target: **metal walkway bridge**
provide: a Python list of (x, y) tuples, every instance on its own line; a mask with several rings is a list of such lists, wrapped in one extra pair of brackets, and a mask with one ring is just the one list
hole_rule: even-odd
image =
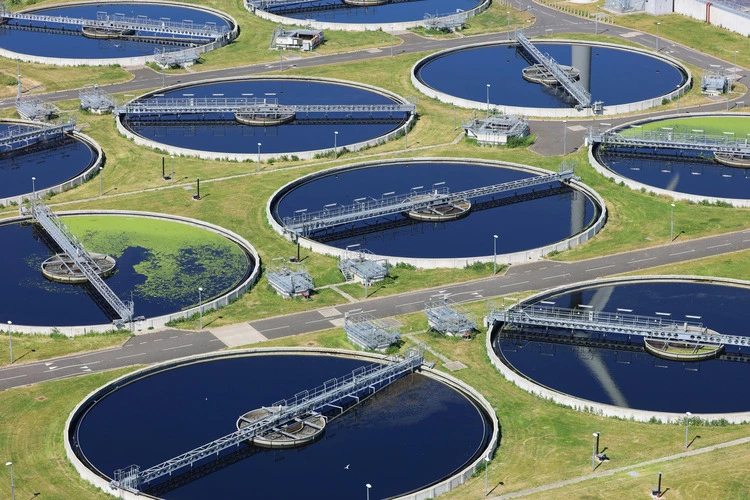
[(416, 112), (416, 105), (407, 103), (401, 104), (367, 104), (339, 105), (335, 104), (327, 105), (320, 104), (302, 105), (285, 105), (279, 104), (276, 98), (243, 97), (237, 98), (225, 98), (221, 97), (199, 98), (186, 97), (176, 98), (155, 97), (131, 102), (114, 110), (118, 114), (125, 114), (129, 116), (150, 115), (177, 115), (192, 114), (233, 113), (267, 115), (275, 114), (280, 115), (293, 115), (307, 113), (412, 113)]
[(750, 337), (720, 334), (709, 329), (699, 322), (691, 321), (678, 321), (659, 316), (653, 317), (620, 312), (607, 312), (591, 309), (572, 309), (547, 306), (536, 304), (531, 306), (510, 308), (503, 310), (492, 310), (489, 319), (517, 326), (528, 326), (574, 330), (582, 330), (640, 336), (650, 340), (677, 342), (688, 344), (733, 345), (745, 346), (750, 345)]
[(747, 136), (739, 141), (733, 133), (718, 135), (705, 135), (702, 131), (680, 132), (675, 132), (671, 130), (640, 130), (628, 129), (628, 134), (608, 131), (603, 132), (597, 131), (592, 128), (589, 133), (589, 144), (599, 143), (604, 146), (617, 147), (664, 149), (683, 149), (704, 150), (722, 153), (729, 153), (750, 155), (750, 146)]
[(564, 170), (557, 173), (531, 177), (514, 181), (452, 193), (445, 186), (427, 191), (413, 190), (407, 194), (385, 196), (380, 199), (370, 198), (360, 198), (348, 205), (335, 204), (315, 212), (298, 211), (296, 216), (284, 218), (284, 227), (294, 233), (306, 235), (312, 232), (341, 225), (399, 213), (425, 210), (484, 196), (491, 195), (554, 182), (567, 182), (575, 177), (573, 170)]
[(67, 228), (60, 220), (43, 202), (35, 197), (31, 206), (34, 220), (38, 223), (86, 277), (91, 284), (119, 316), (125, 321), (132, 321), (134, 309), (132, 302), (123, 302), (105, 282), (99, 275), (100, 269), (89, 254), (75, 236), (71, 234)]
[(336, 404), (348, 398), (358, 401), (366, 394), (372, 394), (402, 376), (412, 372), (424, 362), (423, 349), (412, 347), (401, 358), (391, 358), (384, 364), (376, 363), (358, 368), (344, 376), (326, 381), (323, 385), (296, 394), (291, 398), (278, 401), (266, 408), (271, 411), (267, 417), (260, 420), (247, 421), (247, 425), (232, 433), (140, 472), (138, 465), (115, 471), (115, 480), (119, 484), (113, 486), (133, 491), (165, 475), (171, 475), (184, 467), (190, 466), (203, 459), (215, 457), (222, 451), (270, 431), (274, 431), (285, 424), (325, 408), (342, 409)]
[(218, 26), (212, 22), (197, 24), (187, 20), (177, 22), (166, 19), (151, 19), (145, 16), (127, 17), (123, 14), (117, 14), (109, 15), (105, 12), (97, 12), (97, 19), (90, 19), (17, 12), (11, 12), (2, 8), (0, 12), (0, 21), (5, 22), (10, 20), (34, 22), (46, 24), (56, 24), (72, 26), (79, 26), (83, 28), (126, 32), (128, 31), (153, 33), (173, 37), (182, 37), (201, 38), (209, 40), (216, 40), (226, 36), (230, 29), (226, 26)]
[(76, 126), (76, 121), (72, 119), (61, 124), (53, 125), (46, 125), (38, 127), (31, 127), (20, 125), (12, 125), (5, 130), (0, 132), (0, 152), (5, 152), (24, 147), (36, 142), (52, 139), (74, 131)]
[(582, 108), (592, 107), (591, 94), (577, 81), (571, 78), (549, 54), (542, 54), (517, 28), (515, 34), (515, 39), (532, 58), (544, 66), (568, 93), (578, 102), (578, 106)]

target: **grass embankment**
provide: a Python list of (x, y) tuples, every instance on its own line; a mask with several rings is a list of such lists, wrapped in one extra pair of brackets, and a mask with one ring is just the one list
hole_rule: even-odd
[[(130, 336), (130, 332), (119, 331), (115, 332), (88, 334), (70, 338), (61, 334), (41, 335), (13, 334), (13, 353), (14, 365), (49, 359), (57, 357), (109, 348), (122, 345)], [(0, 367), (8, 366), (10, 359), (9, 353), (10, 347), (10, 342), (0, 342)], [(2, 338), (8, 332), (3, 325)]]
[(731, 132), (739, 140), (746, 138), (750, 135), (750, 117), (731, 116), (727, 117), (720, 117), (693, 117), (655, 121), (642, 124), (641, 128), (645, 130), (658, 130), (664, 127), (669, 127), (673, 128), (674, 132), (691, 132), (694, 130), (702, 130), (704, 135), (721, 135), (725, 132)]

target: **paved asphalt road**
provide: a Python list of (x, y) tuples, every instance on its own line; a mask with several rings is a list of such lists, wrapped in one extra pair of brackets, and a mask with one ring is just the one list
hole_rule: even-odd
[[(250, 322), (249, 326), (271, 339), (326, 329), (339, 325), (344, 313), (359, 310), (366, 311), (378, 318), (382, 318), (422, 311), (425, 300), (435, 296), (447, 296), (456, 302), (474, 301), (517, 292), (545, 289), (616, 274), (699, 258), (750, 249), (750, 230), (693, 240), (571, 263), (537, 261), (521, 265), (513, 265), (505, 275), (463, 283), (380, 298), (372, 297), (364, 301)], [(168, 330), (135, 336), (121, 347), (0, 369), (0, 390), (51, 380), (138, 364), (148, 364), (218, 350), (226, 346), (209, 332), (191, 332)]]
[[(379, 318), (420, 311), (426, 299), (436, 295), (447, 295), (457, 302), (476, 300), (517, 292), (544, 289), (594, 278), (750, 248), (750, 231), (745, 231), (608, 256), (574, 263), (561, 263), (541, 261), (512, 266), (506, 275), (433, 289), (380, 298), (374, 297), (362, 302), (291, 315), (250, 322), (250, 326), (269, 339), (330, 328), (340, 322), (344, 313), (358, 309), (367, 311)], [(217, 350), (226, 346), (209, 332), (190, 332), (167, 330), (136, 336), (125, 343), (122, 347), (0, 369), (0, 390), (119, 367), (157, 362)], [(594, 23), (528, 2), (519, 2), (522, 8), (530, 6), (538, 21), (525, 32), (529, 36), (575, 32), (594, 32)], [(444, 40), (426, 39), (410, 33), (399, 34), (405, 43), (395, 48), (395, 54), (433, 51), (475, 43), (507, 40), (507, 32), (491, 34)], [(248, 66), (165, 77), (167, 84), (187, 83), (205, 79), (271, 73), (277, 68), (277, 64), (259, 64)], [(534, 150), (547, 156), (562, 152), (562, 129), (559, 121), (534, 121), (531, 128), (540, 136)], [(291, 63), (297, 67), (308, 67), (390, 56), (390, 47), (380, 49), (298, 59)], [(110, 93), (134, 92), (161, 86), (163, 76), (146, 68), (133, 69), (134, 79), (128, 82), (103, 87)], [(728, 63), (685, 47), (661, 40), (662, 52), (700, 67)], [(615, 26), (599, 24), (600, 32), (633, 40), (646, 46), (657, 45), (654, 36)], [(571, 119), (567, 121), (570, 150), (583, 143), (584, 131), (570, 130), (577, 122)], [(48, 101), (78, 99), (77, 89), (41, 95)], [(726, 102), (701, 107), (701, 110), (725, 109)], [(0, 100), (0, 108), (13, 107), (14, 99)], [(608, 123), (616, 124), (632, 118), (611, 119), (602, 117)]]

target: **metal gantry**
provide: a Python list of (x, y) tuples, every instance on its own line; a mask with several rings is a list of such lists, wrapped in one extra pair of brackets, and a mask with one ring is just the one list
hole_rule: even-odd
[(167, 97), (154, 97), (133, 101), (116, 109), (116, 114), (125, 114), (129, 116), (148, 115), (175, 115), (221, 113), (275, 114), (288, 115), (311, 113), (414, 113), (416, 109), (415, 105), (410, 103), (388, 104), (336, 104), (284, 105), (279, 103), (277, 98), (269, 97), (181, 97), (177, 98)]
[(171, 50), (166, 47), (161, 48), (157, 47), (154, 50), (154, 62), (160, 67), (164, 69), (172, 67), (177, 67), (184, 68), (196, 62), (200, 58), (200, 54), (197, 49), (183, 49)]
[(351, 280), (356, 278), (363, 282), (368, 284), (377, 282), (382, 280), (389, 275), (389, 267), (387, 261), (378, 261), (370, 250), (362, 249), (355, 252), (350, 256), (348, 250), (345, 256), (338, 262), (338, 267), (344, 276), (346, 280)]
[(621, 312), (607, 312), (594, 309), (552, 307), (540, 304), (493, 310), (489, 315), (490, 320), (507, 323), (511, 325), (593, 331), (605, 333), (640, 336), (650, 340), (696, 344), (729, 345), (750, 346), (750, 337), (720, 334), (709, 329), (700, 322), (671, 320), (662, 316), (647, 316)]
[(711, 135), (705, 134), (701, 131), (681, 132), (670, 129), (648, 130), (641, 129), (637, 131), (631, 128), (625, 133), (621, 132), (607, 131), (602, 132), (591, 127), (589, 134), (589, 144), (597, 143), (611, 147), (648, 148), (653, 149), (682, 149), (703, 150), (724, 153), (730, 153), (750, 155), (750, 146), (746, 137), (742, 139), (735, 138), (735, 134)]
[(226, 36), (229, 30), (228, 26), (217, 26), (215, 22), (210, 22), (197, 24), (187, 20), (183, 21), (172, 21), (168, 19), (151, 19), (145, 16), (128, 17), (123, 14), (116, 14), (110, 15), (106, 12), (101, 11), (97, 12), (97, 19), (76, 18), (72, 17), (47, 15), (32, 13), (12, 12), (0, 7), (0, 19), (9, 20), (35, 22), (45, 24), (57, 24), (96, 29), (126, 31), (145, 32), (178, 37), (205, 38), (209, 40), (215, 40)]
[(522, 118), (514, 115), (494, 115), (484, 119), (477, 119), (475, 116), (471, 121), (462, 123), (462, 128), (466, 131), (467, 137), (476, 138), (478, 144), (494, 144), (507, 142), (508, 137), (524, 137), (529, 134), (529, 122)]
[(94, 84), (85, 86), (79, 90), (80, 109), (88, 110), (94, 112), (112, 111), (117, 105), (116, 99), (96, 84)]
[(289, 262), (280, 264), (269, 264), (266, 274), (269, 284), (280, 295), (287, 297), (291, 297), (309, 294), (314, 288), (314, 282), (312, 277), (306, 269), (304, 265), (300, 263)]
[(98, 274), (100, 270), (97, 264), (76, 238), (42, 200), (34, 199), (32, 203), (32, 212), (34, 219), (72, 261), (104, 299), (120, 317), (124, 321), (132, 321), (134, 309), (132, 302), (123, 302)]
[(433, 329), (444, 334), (454, 336), (468, 336), (477, 326), (477, 320), (475, 315), (446, 297), (442, 298), (435, 298), (425, 302), (424, 312), (427, 317), (429, 326)]
[(354, 344), (364, 349), (373, 350), (383, 350), (400, 340), (399, 327), (384, 322), (367, 313), (347, 313), (345, 316), (344, 329), (347, 335), (347, 339)]
[(111, 486), (126, 485), (131, 490), (138, 490), (143, 485), (210, 457), (217, 457), (221, 451), (236, 446), (268, 431), (272, 430), (307, 414), (321, 411), (325, 408), (340, 408), (334, 404), (349, 398), (359, 401), (362, 396), (373, 393), (404, 375), (412, 372), (421, 366), (424, 361), (423, 349), (419, 347), (412, 347), (401, 357), (393, 357), (383, 364), (376, 363), (358, 368), (345, 376), (329, 380), (316, 388), (298, 393), (291, 398), (278, 401), (269, 406), (269, 417), (249, 423), (232, 433), (147, 469), (141, 470), (135, 465), (114, 472), (118, 485), (113, 482)]
[(571, 78), (549, 54), (543, 54), (533, 45), (529, 39), (516, 28), (515, 37), (516, 41), (531, 55), (534, 60), (543, 65), (569, 94), (577, 101), (579, 106), (583, 108), (590, 107), (592, 105), (590, 93), (577, 81)]
[(43, 122), (53, 118), (55, 116), (59, 115), (60, 110), (53, 104), (42, 101), (39, 97), (32, 95), (23, 96), (19, 95), (16, 99), (16, 109), (20, 117), (26, 120)]
[(453, 32), (459, 30), (465, 26), (468, 16), (466, 12), (458, 8), (455, 13), (433, 14), (425, 13), (424, 18), (424, 25), (427, 29), (431, 29), (441, 31), (449, 31)]
[(399, 213), (426, 210), (454, 202), (454, 203), (484, 196), (507, 192), (553, 182), (567, 182), (575, 177), (573, 170), (565, 170), (547, 175), (535, 176), (519, 180), (452, 193), (445, 186), (428, 190), (414, 190), (406, 194), (384, 196), (380, 199), (370, 198), (362, 198), (355, 200), (353, 204), (329, 206), (320, 211), (312, 212), (301, 212), (294, 216), (284, 218), (284, 225), (287, 231), (298, 234), (309, 234), (314, 231), (360, 221)]
[(5, 130), (0, 132), (0, 151), (4, 152), (23, 147), (28, 146), (38, 141), (42, 141), (56, 138), (75, 131), (76, 123), (75, 119), (71, 118), (57, 124), (47, 124), (37, 127), (32, 127), (20, 125), (11, 125)]

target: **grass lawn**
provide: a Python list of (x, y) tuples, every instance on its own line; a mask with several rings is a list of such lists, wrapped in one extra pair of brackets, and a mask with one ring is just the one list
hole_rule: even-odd
[[(722, 135), (723, 132), (731, 132), (739, 139), (747, 138), (750, 133), (750, 117), (730, 116), (715, 117), (694, 117), (663, 120), (645, 123), (641, 126), (645, 130), (658, 130), (664, 127), (669, 127), (673, 128), (675, 132), (685, 132), (689, 133), (693, 130), (702, 130), (705, 135)], [(635, 132), (638, 129), (630, 129)]]
[[(79, 353), (120, 346), (131, 337), (130, 332), (121, 331), (102, 334), (88, 334), (70, 338), (60, 334), (54, 335), (39, 335), (13, 334), (13, 353), (14, 365), (26, 363)], [(0, 367), (8, 366), (10, 359), (9, 352), (10, 342), (0, 342)], [(8, 331), (3, 326), (3, 339)]]

